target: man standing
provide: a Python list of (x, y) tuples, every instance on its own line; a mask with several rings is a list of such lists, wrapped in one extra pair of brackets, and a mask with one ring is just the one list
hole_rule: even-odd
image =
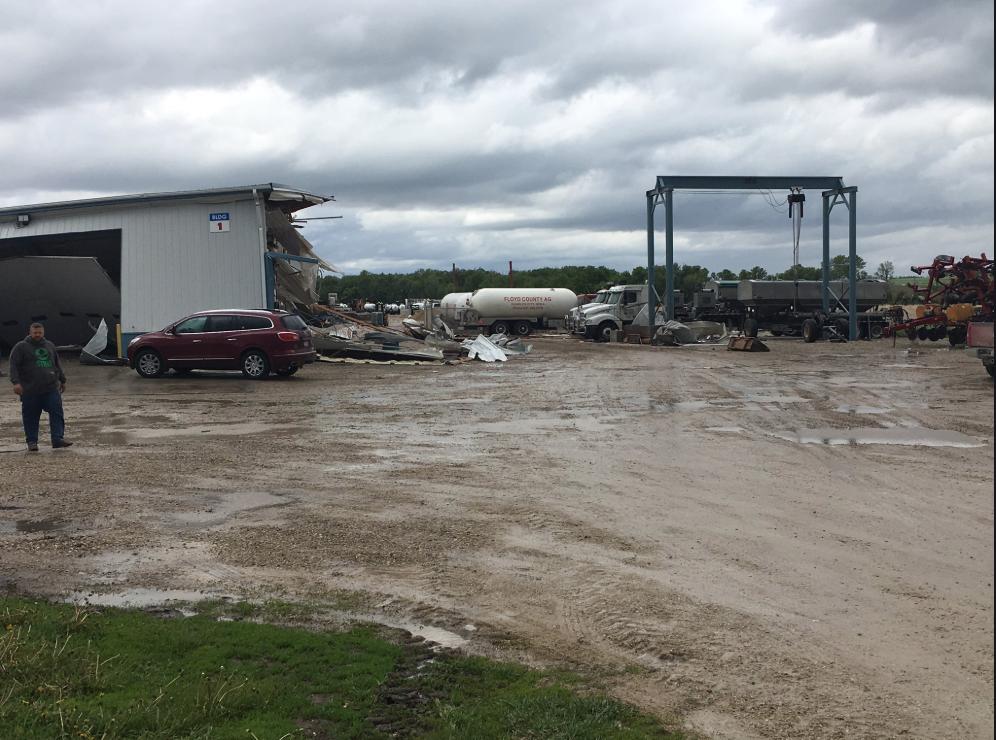
[(64, 438), (64, 418), (61, 395), (65, 388), (66, 379), (54, 344), (44, 338), (44, 326), (39, 323), (32, 323), (26, 338), (15, 345), (10, 354), (9, 363), (10, 378), (14, 393), (21, 397), (23, 423), (28, 450), (34, 452), (38, 451), (39, 424), (42, 411), (48, 412), (53, 449), (68, 447), (73, 443)]

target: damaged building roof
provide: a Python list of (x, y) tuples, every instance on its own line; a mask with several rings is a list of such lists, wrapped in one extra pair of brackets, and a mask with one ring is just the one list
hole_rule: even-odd
[(288, 214), (305, 208), (334, 200), (334, 196), (314, 194), (297, 188), (277, 183), (258, 184), (209, 189), (111, 196), (58, 202), (0, 207), (0, 219), (20, 214), (132, 205), (175, 200), (229, 198), (234, 195), (243, 195), (250, 196), (254, 193), (264, 196), (270, 205), (275, 205)]

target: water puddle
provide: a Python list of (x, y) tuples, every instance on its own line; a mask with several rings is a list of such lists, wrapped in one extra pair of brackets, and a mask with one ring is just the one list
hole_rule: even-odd
[(956, 431), (908, 427), (894, 427), (890, 428), (863, 428), (841, 429), (826, 428), (818, 429), (801, 429), (795, 432), (782, 432), (770, 433), (775, 437), (789, 441), (804, 444), (849, 445), (883, 444), (913, 446), (971, 448), (986, 446), (983, 442)]
[(16, 520), (0, 521), (0, 533), (7, 534), (21, 533), (28, 534), (50, 532), (64, 528), (67, 524), (62, 520), (51, 518), (36, 520)]
[(105, 427), (100, 430), (101, 434), (123, 434), (130, 440), (159, 439), (180, 436), (220, 435), (235, 436), (258, 434), (282, 430), (287, 430), (297, 428), (290, 425), (270, 425), (257, 422), (244, 422), (246, 423), (212, 424), (173, 428), (152, 428), (122, 429), (114, 427)]
[[(227, 601), (238, 600), (234, 595), (219, 592), (173, 589), (161, 589), (136, 587), (109, 593), (101, 593), (86, 591), (73, 591), (64, 598), (68, 603), (121, 608), (145, 608), (170, 605), (178, 602), (195, 606), (200, 601), (221, 599)], [(468, 643), (470, 639), (453, 631), (431, 625), (393, 618), (381, 614), (349, 613), (347, 617), (358, 621), (378, 624), (395, 629), (404, 630), (444, 648), (460, 648)], [(194, 616), (197, 612), (196, 608), (184, 608), (179, 611), (186, 616)], [(476, 631), (476, 626), (469, 624), (462, 628), (470, 633)]]
[(229, 492), (210, 496), (207, 500), (205, 508), (201, 509), (176, 512), (169, 512), (167, 518), (180, 524), (191, 525), (212, 525), (222, 523), (234, 515), (239, 513), (274, 507), (283, 506), (293, 502), (289, 498), (265, 492)]
[[(228, 599), (233, 598), (228, 595), (191, 590), (142, 588), (138, 587), (111, 593), (100, 593), (81, 591), (71, 592), (65, 599), (70, 603), (123, 608), (143, 608), (162, 605), (172, 602), (196, 602), (211, 599)], [(197, 613), (191, 610), (190, 615)]]
[[(438, 627), (404, 620), (394, 619), (383, 614), (354, 613), (350, 615), (360, 621), (373, 623), (400, 630), (405, 630), (428, 641), (435, 643), (444, 648), (460, 648), (468, 643), (469, 639), (455, 632)], [(464, 628), (471, 632), (476, 631), (476, 627), (467, 624)]]
[(712, 427), (706, 427), (705, 431), (717, 433), (742, 434), (746, 433), (746, 431), (743, 427), (737, 426), (714, 426)]
[(796, 395), (789, 395), (747, 392), (742, 399), (734, 398), (723, 398), (700, 400), (693, 400), (666, 402), (653, 405), (653, 410), (668, 412), (694, 412), (712, 409), (758, 409), (757, 404), (775, 405), (784, 404), (806, 403), (813, 400)]
[(894, 409), (882, 407), (856, 405), (854, 406), (845, 404), (835, 408), (835, 411), (840, 413), (862, 415), (876, 415), (888, 413)]

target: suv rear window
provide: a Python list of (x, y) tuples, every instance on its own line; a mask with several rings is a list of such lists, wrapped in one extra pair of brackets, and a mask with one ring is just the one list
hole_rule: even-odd
[(240, 330), (246, 330), (267, 329), (272, 327), (270, 320), (262, 316), (234, 316), (235, 326), (234, 328)]
[(307, 328), (307, 326), (303, 320), (297, 315), (291, 315), (280, 318), (285, 328), (292, 330), (299, 331)]

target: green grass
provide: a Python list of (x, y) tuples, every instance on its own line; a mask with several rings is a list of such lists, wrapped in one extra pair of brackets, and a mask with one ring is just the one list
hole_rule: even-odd
[[(17, 598), (0, 598), (0, 738), (211, 738), (270, 739), (295, 737), (372, 738), (391, 736), (441, 738), (676, 738), (654, 719), (612, 699), (587, 692), (576, 677), (447, 653), (435, 653), (414, 641), (398, 644), (376, 627), (361, 627), (341, 632), (319, 632), (248, 621), (217, 621), (217, 605), (195, 617), (166, 619), (145, 612), (112, 609), (90, 610)], [(267, 614), (300, 617), (291, 605), (273, 603), (259, 607), (238, 604), (224, 609), (242, 618)]]

